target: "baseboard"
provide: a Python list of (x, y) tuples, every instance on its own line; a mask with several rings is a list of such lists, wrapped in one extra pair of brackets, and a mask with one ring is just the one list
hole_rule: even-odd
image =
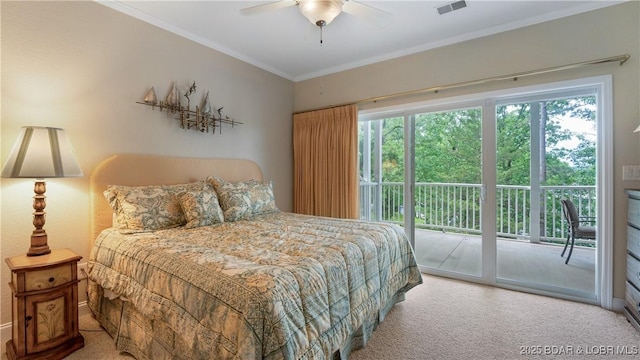
[(86, 301), (84, 301), (79, 303), (79, 308), (78, 313), (79, 317), (90, 313), (90, 311), (89, 309)]
[(625, 304), (625, 299), (617, 298), (613, 297), (612, 311), (623, 313)]
[[(11, 335), (12, 323), (10, 322), (5, 324), (0, 325), (0, 332), (1, 350), (0, 354), (6, 354), (6, 343), (11, 339)], [(78, 316), (82, 316), (90, 313), (86, 300), (78, 304)]]
[(5, 354), (6, 352), (6, 342), (10, 340), (11, 338), (11, 327), (12, 323), (11, 322), (4, 324), (0, 325), (0, 332), (1, 350), (1, 354)]

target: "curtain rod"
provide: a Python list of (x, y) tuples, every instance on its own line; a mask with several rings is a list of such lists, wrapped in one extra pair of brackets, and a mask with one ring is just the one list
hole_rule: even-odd
[(312, 111), (328, 109), (348, 105), (355, 104), (374, 103), (378, 101), (402, 97), (422, 94), (432, 92), (437, 93), (442, 90), (478, 85), (492, 82), (508, 80), (517, 80), (518, 78), (549, 73), (582, 67), (590, 65), (594, 65), (612, 62), (618, 62), (621, 67), (630, 57), (629, 53), (610, 57), (564, 65), (529, 71), (500, 76), (491, 77), (475, 80), (444, 85), (397, 93), (389, 95), (373, 97), (339, 105), (333, 105), (318, 109), (313, 110), (294, 112), (297, 114)]

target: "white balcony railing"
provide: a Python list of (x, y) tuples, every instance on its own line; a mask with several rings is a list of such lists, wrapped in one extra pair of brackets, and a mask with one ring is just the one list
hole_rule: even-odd
[[(532, 214), (531, 187), (525, 186), (497, 185), (497, 235), (506, 238), (525, 239), (534, 242), (564, 242), (567, 235), (567, 226), (563, 216), (560, 199), (567, 198), (574, 202), (580, 216), (596, 216), (595, 186), (540, 186), (539, 213)], [(481, 184), (433, 183), (415, 183), (415, 223), (417, 228), (432, 229), (455, 232), (482, 233), (481, 220), (482, 215), (480, 203)], [(360, 213), (362, 219), (394, 222), (402, 224), (404, 220), (404, 184), (399, 182), (372, 183), (360, 182)], [(581, 245), (593, 246), (593, 241), (575, 241)], [(539, 234), (539, 238), (532, 238), (531, 234)], [(540, 231), (531, 231), (533, 226), (537, 227)]]

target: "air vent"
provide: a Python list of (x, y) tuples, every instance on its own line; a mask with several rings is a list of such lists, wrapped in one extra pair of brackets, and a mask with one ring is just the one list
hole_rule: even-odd
[(438, 7), (437, 8), (438, 13), (441, 15), (448, 13), (452, 11), (461, 9), (467, 7), (467, 4), (465, 0), (460, 0), (462, 1), (457, 1)]

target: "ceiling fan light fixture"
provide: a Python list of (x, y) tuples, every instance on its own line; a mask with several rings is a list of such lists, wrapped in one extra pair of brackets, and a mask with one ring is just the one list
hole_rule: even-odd
[(301, 13), (312, 23), (320, 27), (326, 26), (330, 23), (341, 13), (343, 4), (342, 0), (327, 1), (325, 0), (301, 0), (298, 5)]

